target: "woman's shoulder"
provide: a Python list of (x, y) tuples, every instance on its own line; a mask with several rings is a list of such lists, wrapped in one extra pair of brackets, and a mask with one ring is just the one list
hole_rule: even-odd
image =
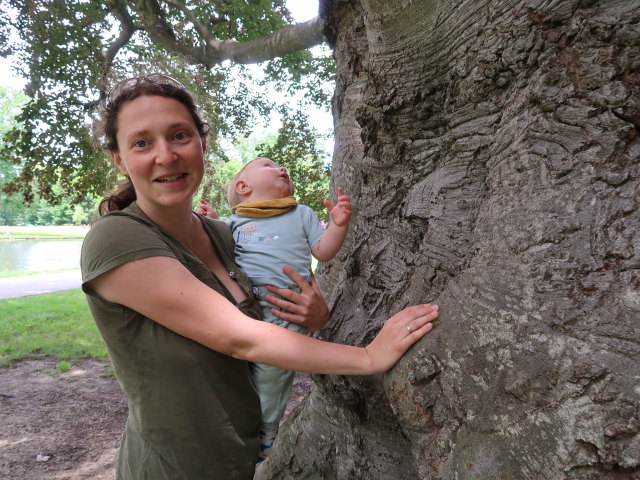
[(225, 231), (228, 232), (229, 228), (225, 221), (219, 219), (215, 219), (196, 213), (197, 216), (202, 219), (204, 224), (209, 227), (224, 234)]
[(124, 209), (119, 211), (110, 212), (102, 216), (96, 220), (87, 233), (85, 237), (85, 243), (90, 242), (109, 242), (113, 239), (116, 240), (120, 238), (141, 235), (147, 233), (153, 226), (152, 222), (133, 210)]
[(128, 207), (122, 210), (108, 213), (103, 216), (94, 223), (85, 237), (82, 248), (82, 256), (88, 256), (121, 255), (125, 256), (138, 255), (168, 254), (174, 250), (160, 228), (156, 225), (134, 206), (134, 208)]
[(196, 214), (202, 221), (204, 227), (217, 244), (218, 243), (222, 242), (223, 246), (233, 251), (234, 243), (229, 225), (223, 221), (218, 219), (214, 219), (198, 214)]
[(108, 213), (95, 222), (85, 237), (82, 247), (81, 256), (81, 264), (83, 275), (88, 274), (95, 275), (114, 267), (127, 262), (153, 256), (176, 256), (175, 250), (157, 226), (149, 220), (126, 210)]

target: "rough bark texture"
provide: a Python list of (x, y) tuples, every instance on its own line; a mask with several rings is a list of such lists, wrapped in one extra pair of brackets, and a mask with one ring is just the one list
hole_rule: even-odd
[(317, 376), (311, 396), (287, 423), (270, 459), (258, 470), (257, 479), (640, 479), (640, 136), (640, 1), (624, 0), (459, 0), (335, 0), (321, 2), (335, 46), (338, 70), (334, 106), (336, 145), (333, 182), (351, 194), (355, 207), (349, 239), (338, 259), (322, 268), (321, 285), (332, 303), (333, 321), (321, 336), (334, 341), (364, 346), (388, 316), (407, 305), (429, 301), (442, 305), (440, 325), (419, 343), (387, 375), (369, 378)]

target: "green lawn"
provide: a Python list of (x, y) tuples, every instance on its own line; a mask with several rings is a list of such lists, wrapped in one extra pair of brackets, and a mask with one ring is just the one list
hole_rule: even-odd
[(88, 231), (88, 227), (74, 226), (67, 225), (63, 226), (6, 226), (0, 225), (0, 239), (9, 240), (34, 239), (80, 239), (84, 237)]
[(24, 276), (34, 275), (46, 273), (58, 273), (67, 271), (78, 270), (78, 266), (73, 268), (57, 269), (53, 270), (37, 271), (0, 271), (0, 279), (4, 278), (8, 278)]
[(17, 360), (45, 356), (52, 356), (62, 361), (71, 362), (80, 358), (92, 357), (103, 360), (108, 358), (104, 344), (93, 321), (86, 302), (84, 294), (80, 289), (47, 294), (0, 300), (0, 366), (6, 366)]

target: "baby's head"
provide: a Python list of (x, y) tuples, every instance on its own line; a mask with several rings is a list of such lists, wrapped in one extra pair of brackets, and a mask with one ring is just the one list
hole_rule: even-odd
[(229, 204), (232, 209), (240, 203), (246, 201), (273, 200), (293, 195), (294, 191), (294, 186), (285, 169), (266, 157), (259, 157), (250, 161), (240, 170), (229, 184), (227, 195), (227, 199)]

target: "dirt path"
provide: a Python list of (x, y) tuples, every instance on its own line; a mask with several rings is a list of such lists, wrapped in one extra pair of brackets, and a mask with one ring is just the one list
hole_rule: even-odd
[[(113, 466), (127, 414), (126, 402), (117, 382), (109, 373), (109, 367), (101, 362), (89, 359), (76, 362), (70, 371), (60, 374), (55, 370), (56, 360), (45, 359), (20, 362), (11, 367), (0, 368), (0, 478), (6, 480), (77, 480), (82, 479), (111, 480), (115, 478)], [(311, 381), (308, 375), (298, 375), (287, 410), (289, 413), (308, 393)]]
[(20, 362), (12, 367), (0, 368), (0, 478), (29, 480), (56, 479), (114, 479), (113, 464), (127, 412), (126, 404), (117, 382), (108, 375), (108, 368), (101, 362), (94, 360), (86, 360), (79, 362), (69, 371), (63, 374), (55, 373), (56, 360), (41, 360)]

